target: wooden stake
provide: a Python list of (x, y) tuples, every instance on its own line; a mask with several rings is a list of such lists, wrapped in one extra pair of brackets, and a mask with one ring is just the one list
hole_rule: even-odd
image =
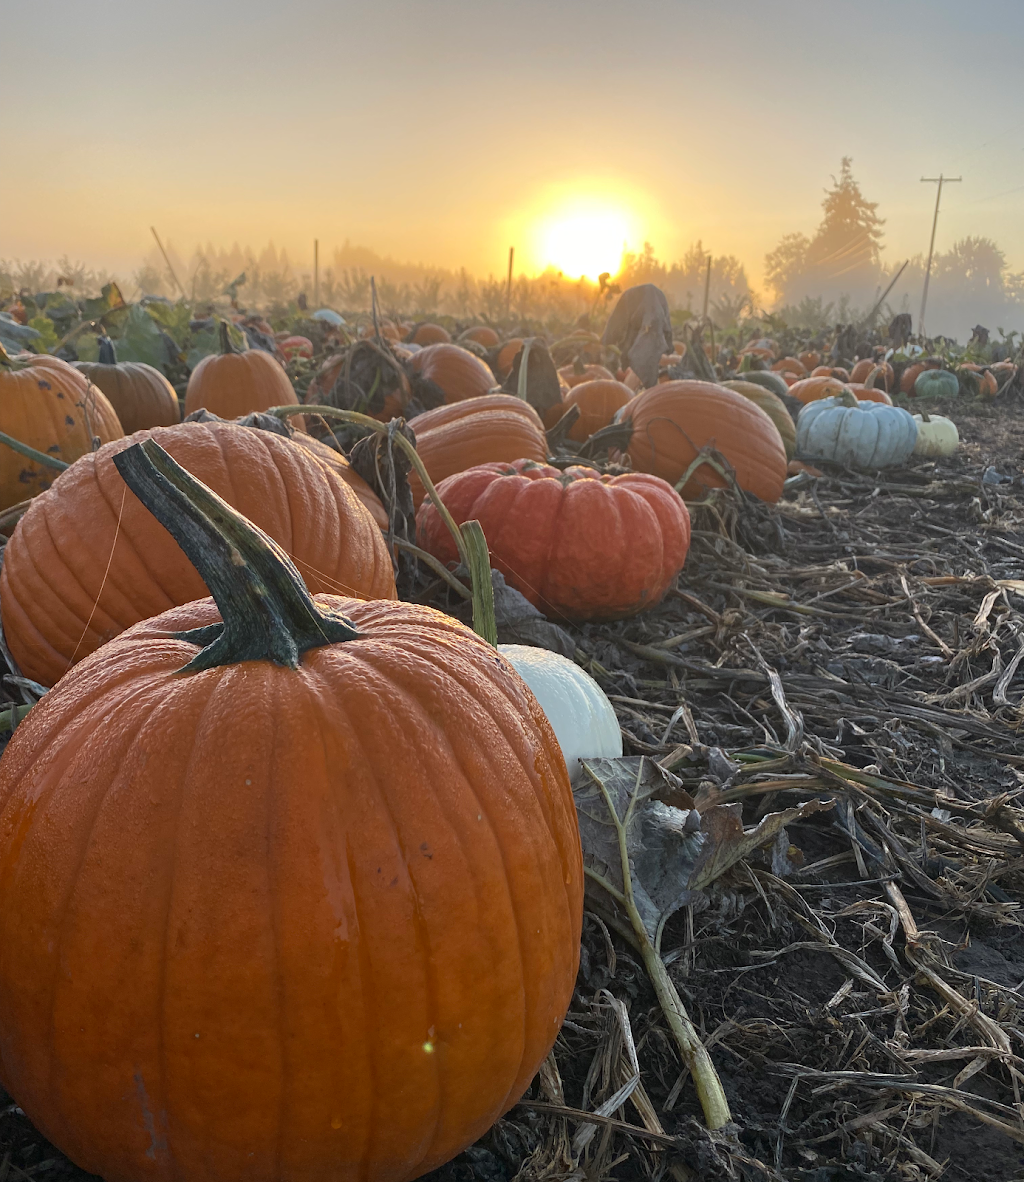
[(314, 309), (319, 308), (319, 280), (318, 257), (318, 248), (319, 246), (317, 238), (314, 241), (314, 289), (313, 293)]
[(708, 315), (709, 297), (712, 263), (712, 254), (708, 255), (707, 266), (702, 316), (705, 320)]
[(185, 291), (175, 273), (168, 256), (163, 246), (155, 227), (151, 226), (151, 231), (154, 237), (166, 264), (169, 272), (183, 299), (187, 299)]
[(513, 270), (514, 246), (510, 246), (509, 251), (506, 303), (506, 317), (510, 316), (510, 308)]

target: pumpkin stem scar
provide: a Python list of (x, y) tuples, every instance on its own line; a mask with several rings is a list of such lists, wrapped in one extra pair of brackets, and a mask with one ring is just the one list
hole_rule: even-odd
[(343, 614), (318, 609), (293, 562), (275, 541), (181, 466), (155, 441), (148, 439), (113, 456), (113, 462), (131, 490), (177, 542), (208, 587), (220, 611), (223, 623), (178, 634), (177, 638), (202, 646), (200, 652), (178, 672), (187, 673), (250, 660), (266, 660), (297, 669), (301, 655), (309, 649), (354, 639), (361, 635)]

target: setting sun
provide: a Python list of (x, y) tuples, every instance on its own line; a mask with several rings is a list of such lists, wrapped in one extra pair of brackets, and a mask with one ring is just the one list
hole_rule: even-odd
[(553, 266), (570, 278), (586, 277), (595, 280), (602, 272), (617, 273), (633, 229), (631, 216), (620, 209), (610, 208), (578, 207), (561, 210), (543, 224), (540, 236), (540, 254), (546, 264)]

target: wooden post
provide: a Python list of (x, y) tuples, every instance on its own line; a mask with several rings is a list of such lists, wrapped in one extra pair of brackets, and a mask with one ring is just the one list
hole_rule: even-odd
[(176, 275), (156, 230), (155, 227), (151, 226), (151, 231), (154, 237), (166, 264), (169, 272), (180, 292), (183, 299), (187, 299), (185, 291)]
[(314, 310), (319, 308), (319, 281), (318, 258), (318, 240), (314, 239), (314, 287), (313, 294)]
[(962, 181), (962, 177), (952, 178), (945, 178), (941, 173), (938, 178), (921, 178), (921, 183), (937, 183), (938, 187), (930, 242), (929, 253), (924, 282), (918, 332), (919, 337), (924, 338), (925, 330), (924, 326), (926, 305), (928, 293), (938, 217), (942, 188), (944, 183), (957, 183)]
[(708, 315), (709, 297), (712, 263), (712, 256), (710, 253), (708, 256), (702, 316), (705, 320)]
[(510, 314), (510, 307), (512, 286), (514, 246), (510, 246), (509, 251), (506, 303), (506, 319)]

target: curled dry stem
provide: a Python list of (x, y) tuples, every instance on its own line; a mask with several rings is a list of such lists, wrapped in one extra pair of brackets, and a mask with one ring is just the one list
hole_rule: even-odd
[(586, 872), (623, 907), (629, 918), (635, 943), (639, 951), (680, 1054), (693, 1079), (708, 1127), (713, 1130), (721, 1128), (732, 1120), (727, 1098), (713, 1063), (689, 1017), (663, 961), (648, 934), (634, 898), (627, 839), (627, 830), (640, 784), (642, 762), (636, 785), (624, 818), (619, 818), (608, 790), (600, 780), (595, 780), (601, 791), (612, 824), (616, 831), (622, 871), (623, 887), (622, 892), (595, 871), (588, 868)]
[[(470, 574), (472, 590), (474, 630), (490, 644), (496, 645), (497, 637), (489, 556), (486, 540), (479, 522), (465, 522), (461, 527), (457, 524), (440, 497), (414, 445), (399, 432), (395, 432), (392, 439), (403, 450), (417, 472), (428, 496), (454, 539), (460, 559)], [(365, 427), (381, 435), (388, 435), (388, 424), (361, 413), (328, 406), (291, 405), (274, 407), (267, 412), (283, 419), (309, 413)]]

